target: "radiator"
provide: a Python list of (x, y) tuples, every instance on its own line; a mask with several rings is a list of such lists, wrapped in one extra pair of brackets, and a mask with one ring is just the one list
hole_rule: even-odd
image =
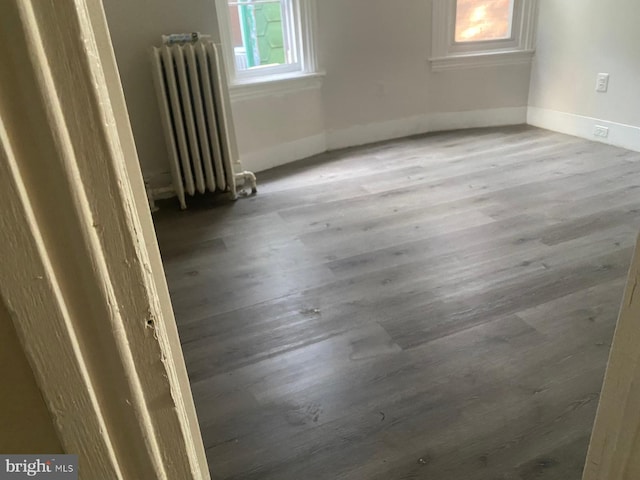
[(152, 50), (154, 84), (158, 99), (174, 188), (182, 209), (186, 208), (186, 197), (205, 192), (228, 192), (234, 200), (238, 197), (237, 185), (241, 181), (244, 186), (250, 186), (252, 193), (256, 193), (256, 179), (252, 172), (241, 171), (231, 111), (225, 71), (219, 45), (207, 40), (201, 40), (191, 43), (166, 45)]

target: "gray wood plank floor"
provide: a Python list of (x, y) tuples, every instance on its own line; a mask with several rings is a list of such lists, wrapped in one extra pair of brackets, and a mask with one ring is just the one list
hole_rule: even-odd
[(259, 174), (259, 195), (232, 203), (209, 198), (193, 199), (189, 211), (181, 212), (169, 201), (156, 216), (156, 226), (213, 479), (298, 479), (579, 480), (640, 216), (640, 154), (525, 126), (432, 134), (329, 153)]

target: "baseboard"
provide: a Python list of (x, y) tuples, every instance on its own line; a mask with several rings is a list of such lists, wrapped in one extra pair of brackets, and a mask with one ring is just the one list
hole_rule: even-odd
[(175, 190), (172, 184), (168, 184), (163, 187), (153, 188), (150, 192), (152, 195), (154, 200), (158, 200), (172, 198), (177, 195)]
[(327, 148), (331, 150), (360, 145), (425, 133), (438, 131), (520, 124), (526, 123), (527, 113), (527, 107), (514, 107), (510, 108), (503, 108), (456, 112), (436, 113), (365, 125), (358, 125), (339, 130), (327, 131)]
[[(390, 121), (355, 126), (340, 130), (336, 130), (269, 147), (258, 151), (239, 155), (243, 170), (258, 172), (306, 158), (330, 150), (355, 146), (430, 132), (461, 129), (523, 124), (527, 118), (527, 107), (504, 108), (428, 114)], [(171, 184), (171, 176), (167, 171), (146, 179), (156, 198), (164, 198), (172, 195), (170, 189), (163, 188)]]
[(517, 107), (490, 109), (461, 112), (451, 112), (430, 114), (429, 131), (433, 132), (440, 131), (487, 127), (525, 124), (527, 117), (527, 106)]
[(255, 152), (239, 155), (243, 170), (258, 172), (289, 163), (327, 151), (326, 138), (324, 134), (316, 135), (277, 145)]
[(363, 145), (371, 143), (428, 132), (429, 119), (428, 115), (417, 116), (382, 122), (360, 125), (356, 125), (338, 130), (331, 130), (327, 131), (327, 146), (328, 150), (334, 150), (349, 147)]
[[(247, 154), (241, 155), (240, 162), (236, 167), (236, 171), (247, 170), (254, 172), (258, 172), (289, 163), (326, 151), (326, 139), (324, 134), (317, 135), (286, 143)], [(175, 196), (175, 192), (172, 186), (172, 178), (170, 172), (163, 172), (145, 177), (145, 182), (150, 188), (155, 200), (169, 198)]]
[[(529, 107), (527, 115), (527, 123), (534, 126), (607, 144), (624, 148), (635, 151), (640, 151), (640, 127), (623, 124), (580, 115), (546, 109), (535, 107)], [(609, 136), (606, 138), (598, 137), (593, 134), (595, 125), (600, 125), (609, 128)]]
[[(474, 128), (521, 124), (526, 123), (535, 126), (640, 152), (640, 127), (632, 126), (579, 115), (534, 107), (514, 107), (457, 112), (436, 113), (383, 122), (354, 126), (339, 130), (335, 130), (270, 147), (259, 151), (241, 155), (242, 169), (258, 172), (305, 158), (330, 150), (355, 146), (430, 132)], [(171, 189), (164, 188), (172, 183), (170, 172), (162, 172), (145, 179), (157, 199), (172, 196)], [(610, 128), (608, 138), (597, 137), (592, 134), (595, 124)]]
[(152, 191), (155, 199), (167, 198), (167, 196), (173, 196), (166, 192), (172, 184), (172, 178), (171, 174), (168, 170), (167, 172), (160, 172), (152, 174), (143, 174), (145, 186)]

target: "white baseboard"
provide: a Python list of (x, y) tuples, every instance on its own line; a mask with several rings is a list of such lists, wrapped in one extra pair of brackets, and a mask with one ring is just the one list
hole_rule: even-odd
[[(258, 151), (239, 155), (243, 170), (258, 172), (306, 158), (330, 150), (360, 145), (436, 131), (521, 124), (526, 123), (527, 113), (526, 107), (491, 109), (472, 111), (436, 113), (377, 123), (355, 126), (316, 135), (277, 145)], [(155, 175), (147, 180), (157, 198), (171, 196), (170, 189), (162, 188), (171, 184), (171, 177), (168, 172)]]
[[(624, 148), (635, 151), (640, 151), (640, 127), (633, 126), (569, 113), (534, 107), (529, 107), (527, 115), (527, 123), (534, 126), (599, 142)], [(609, 136), (606, 138), (598, 137), (593, 134), (594, 128), (596, 124), (609, 128)]]
[(412, 117), (382, 122), (360, 125), (356, 125), (338, 130), (331, 130), (327, 131), (327, 146), (328, 150), (332, 150), (361, 145), (428, 132), (428, 115), (421, 115)]
[[(254, 172), (258, 172), (289, 163), (321, 153), (326, 152), (326, 139), (324, 134), (317, 135), (286, 143), (247, 154), (241, 155), (240, 162), (236, 167), (236, 171), (247, 170)], [(161, 172), (144, 178), (151, 190), (155, 199), (161, 199), (173, 197), (175, 193), (172, 186), (172, 178), (170, 172)]]
[[(154, 193), (155, 196), (156, 191), (160, 192), (160, 195), (165, 194), (161, 191), (166, 190), (166, 186), (172, 185), (172, 177), (170, 171), (164, 172), (158, 172), (151, 174), (145, 174), (143, 175), (145, 183)], [(164, 198), (159, 196), (154, 197), (157, 198)]]
[(522, 124), (526, 122), (526, 107), (505, 108), (428, 114), (384, 122), (355, 126), (340, 130), (327, 131), (327, 148), (331, 150), (360, 145), (425, 133), (439, 131), (472, 128)]
[[(270, 147), (259, 151), (241, 155), (242, 169), (258, 172), (305, 158), (330, 150), (355, 146), (430, 132), (474, 128), (521, 124), (525, 123), (542, 128), (559, 132), (640, 152), (640, 127), (633, 126), (579, 115), (534, 107), (514, 107), (457, 112), (434, 113), (395, 120), (364, 125), (358, 125), (339, 130), (335, 130)], [(163, 188), (171, 184), (171, 176), (169, 172), (161, 172), (146, 179), (157, 198), (172, 196), (171, 189)], [(592, 134), (595, 124), (610, 128), (608, 138), (597, 137)]]
[(517, 107), (490, 109), (461, 112), (451, 112), (430, 114), (429, 131), (431, 132), (472, 128), (489, 127), (526, 124), (527, 115), (527, 106)]
[(522, 124), (526, 122), (526, 107), (496, 109), (430, 114), (383, 122), (355, 126), (329, 132), (278, 145), (259, 151), (241, 155), (242, 168), (256, 172), (282, 165), (330, 150), (355, 146), (429, 132), (458, 129)]
[(150, 190), (154, 200), (158, 200), (172, 198), (176, 196), (176, 192), (173, 186), (170, 184), (162, 187), (155, 188)]
[(326, 138), (324, 134), (316, 135), (281, 144), (258, 151), (240, 155), (240, 160), (242, 165), (242, 169), (258, 172), (318, 154), (326, 151)]

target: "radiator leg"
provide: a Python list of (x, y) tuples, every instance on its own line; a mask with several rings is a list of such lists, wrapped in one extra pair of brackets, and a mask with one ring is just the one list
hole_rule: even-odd
[(179, 201), (181, 211), (182, 210), (186, 210), (187, 208), (186, 199), (184, 191), (179, 191), (173, 190), (176, 191), (178, 201)]
[(254, 173), (249, 171), (243, 171), (235, 174), (235, 179), (243, 179), (243, 188), (250, 184), (251, 190), (251, 194), (257, 194), (257, 182), (256, 177)]

